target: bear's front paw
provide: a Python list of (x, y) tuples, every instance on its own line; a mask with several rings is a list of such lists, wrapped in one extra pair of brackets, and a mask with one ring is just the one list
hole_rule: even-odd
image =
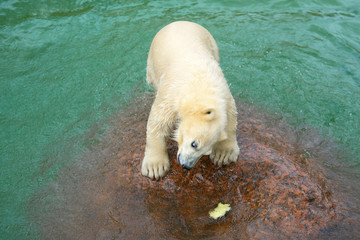
[(152, 156), (150, 157), (146, 155), (145, 156), (142, 163), (142, 170), (141, 168), (142, 175), (146, 176), (152, 179), (158, 179), (166, 175), (166, 174), (170, 168), (170, 164), (169, 161), (168, 156), (160, 156), (162, 157)]
[(235, 144), (231, 144), (231, 146), (226, 146), (226, 144), (222, 144), (216, 145), (215, 146), (210, 156), (214, 164), (219, 166), (228, 165), (232, 162), (236, 162), (238, 158), (239, 154), (239, 148), (236, 142)]

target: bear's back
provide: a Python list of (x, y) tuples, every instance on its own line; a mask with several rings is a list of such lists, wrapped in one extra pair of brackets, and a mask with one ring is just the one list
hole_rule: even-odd
[(203, 27), (195, 23), (184, 21), (177, 21), (166, 26), (159, 31), (154, 38), (151, 45), (148, 57), (147, 80), (150, 83), (157, 89), (160, 79), (164, 73), (166, 73), (173, 64), (179, 65), (179, 62), (187, 63), (190, 60), (199, 57), (205, 57), (209, 59), (214, 59), (219, 63), (219, 54), (216, 42), (210, 33)]

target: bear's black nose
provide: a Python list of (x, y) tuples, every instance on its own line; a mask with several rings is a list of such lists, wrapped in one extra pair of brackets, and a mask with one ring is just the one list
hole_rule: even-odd
[(181, 164), (181, 166), (185, 169), (190, 170), (192, 168), (190, 167), (189, 166), (185, 164)]

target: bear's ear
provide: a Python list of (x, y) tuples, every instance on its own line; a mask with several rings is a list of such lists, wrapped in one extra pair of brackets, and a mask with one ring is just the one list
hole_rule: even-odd
[(212, 108), (208, 108), (206, 109), (201, 113), (204, 115), (205, 119), (209, 120), (209, 121), (213, 119), (214, 119), (215, 115), (215, 110)]

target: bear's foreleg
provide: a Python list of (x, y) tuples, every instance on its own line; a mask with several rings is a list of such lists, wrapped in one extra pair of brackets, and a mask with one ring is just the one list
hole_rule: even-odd
[(229, 110), (227, 115), (228, 123), (225, 130), (227, 135), (227, 138), (216, 143), (213, 148), (210, 157), (214, 164), (219, 166), (228, 165), (232, 162), (236, 162), (238, 158), (240, 150), (238, 146), (236, 137), (237, 117), (237, 113), (235, 103), (233, 99), (227, 102)]
[(159, 116), (163, 116), (156, 111), (156, 107), (153, 106), (150, 113), (147, 126), (147, 133), (146, 140), (145, 155), (142, 164), (142, 170), (141, 168), (142, 175), (146, 176), (152, 179), (158, 179), (162, 177), (167, 173), (170, 168), (170, 164), (166, 144), (166, 137), (169, 131), (169, 127), (165, 125), (161, 124), (162, 123), (159, 118)]
[(228, 165), (232, 162), (236, 162), (238, 158), (239, 154), (239, 148), (235, 138), (235, 142), (232, 137), (223, 141), (216, 143), (214, 147), (210, 156), (211, 161), (212, 160), (214, 164), (219, 166)]

